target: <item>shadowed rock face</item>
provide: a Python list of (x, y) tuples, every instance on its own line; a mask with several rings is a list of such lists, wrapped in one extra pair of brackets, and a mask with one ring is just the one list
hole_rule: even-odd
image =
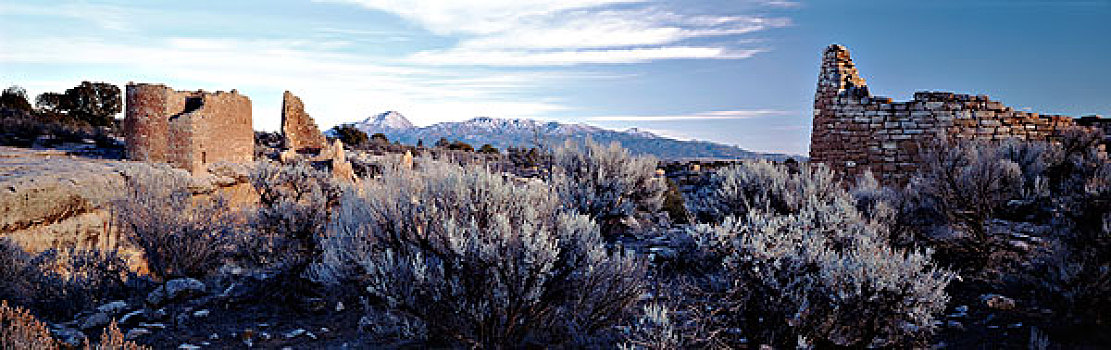
[(308, 150), (319, 150), (328, 146), (327, 141), (320, 131), (312, 118), (305, 112), (303, 104), (301, 100), (290, 92), (286, 91), (283, 96), (282, 123), (282, 132), (288, 142), (287, 146), (295, 151)]
[(1066, 128), (1107, 128), (1111, 120), (1096, 117), (1079, 121), (1069, 117), (1017, 111), (983, 95), (969, 95), (946, 92), (916, 92), (912, 101), (894, 101), (890, 98), (873, 96), (852, 60), (847, 48), (839, 45), (831, 45), (824, 52), (814, 103), (814, 114), (810, 155), (811, 161), (826, 164), (838, 172), (852, 178), (869, 170), (887, 185), (904, 183), (916, 171), (921, 160), (919, 149), (938, 140), (947, 139), (1003, 140), (1010, 138), (1025, 140), (1055, 140)]

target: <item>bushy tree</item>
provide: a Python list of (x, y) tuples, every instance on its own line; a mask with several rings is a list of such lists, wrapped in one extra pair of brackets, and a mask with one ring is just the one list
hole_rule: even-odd
[(455, 150), (469, 152), (473, 152), (475, 147), (465, 142), (456, 140), (448, 145), (447, 148), (451, 150)]
[[(700, 320), (712, 329), (738, 328), (750, 339), (785, 347), (799, 344), (860, 347), (898, 347), (919, 344), (932, 332), (935, 315), (943, 310), (948, 299), (944, 291), (954, 274), (934, 265), (927, 253), (896, 249), (888, 244), (886, 227), (865, 217), (857, 210), (855, 200), (824, 167), (802, 166), (799, 173), (791, 174), (785, 166), (759, 161), (734, 166), (715, 175), (711, 213), (722, 213), (726, 217), (720, 224), (695, 226), (690, 232), (699, 246), (713, 261), (720, 261), (720, 266), (707, 286), (709, 304), (697, 307), (733, 311)], [(732, 344), (729, 333), (711, 332), (721, 338), (719, 344)]]
[(615, 142), (607, 146), (588, 140), (581, 144), (569, 140), (561, 147), (554, 151), (552, 162), (554, 170), (553, 184), (564, 205), (592, 218), (602, 226), (604, 234), (608, 237), (620, 223), (621, 219), (633, 216), (637, 211), (654, 213), (660, 209), (667, 186), (664, 179), (656, 175), (657, 160), (650, 156), (635, 156)]
[(73, 88), (66, 90), (63, 106), (71, 117), (85, 121), (94, 126), (111, 126), (115, 115), (121, 112), (123, 103), (119, 87), (111, 84), (100, 82), (93, 83), (85, 81)]
[(382, 144), (386, 144), (390, 143), (386, 135), (382, 133), (376, 133), (370, 136), (370, 140), (376, 143)]
[(351, 125), (338, 125), (333, 128), (334, 133), (340, 141), (349, 146), (354, 147), (360, 146), (368, 141), (368, 137), (366, 133)]
[(0, 94), (0, 108), (4, 108), (31, 113), (33, 109), (27, 97), (26, 92), (22, 87), (16, 86), (12, 86), (5, 89)]
[(667, 190), (664, 195), (661, 209), (668, 214), (669, 218), (673, 223), (682, 224), (690, 224), (692, 220), (692, 215), (686, 208), (683, 196), (675, 182), (667, 178)]
[(478, 151), (478, 153), (491, 154), (499, 154), (500, 152), (497, 148), (489, 144), (483, 144)]
[(590, 344), (622, 322), (641, 292), (642, 271), (634, 257), (607, 253), (596, 226), (587, 216), (562, 212), (557, 197), (543, 184), (531, 183), (519, 184), (478, 168), (465, 168), (423, 159), (421, 169), (415, 172), (399, 166), (388, 169), (380, 182), (371, 182), (361, 191), (345, 196), (331, 233), (318, 274), (323, 281), (364, 281), (368, 293), (382, 310), (374, 327), (407, 338), (426, 338), (434, 344), (498, 348), (534, 345), (565, 346)]
[(36, 104), (40, 113), (44, 116), (55, 121), (64, 117), (83, 122), (93, 126), (113, 126), (114, 116), (122, 111), (123, 103), (121, 92), (118, 86), (107, 83), (86, 81), (75, 87), (68, 89), (63, 93), (47, 92), (39, 95), (36, 99)]

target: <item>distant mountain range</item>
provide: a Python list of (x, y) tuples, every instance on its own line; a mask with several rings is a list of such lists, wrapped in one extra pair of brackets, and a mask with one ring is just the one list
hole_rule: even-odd
[(527, 148), (536, 146), (538, 140), (547, 144), (562, 144), (566, 139), (583, 140), (589, 138), (602, 143), (617, 142), (635, 154), (650, 154), (663, 159), (714, 158), (722, 159), (759, 158), (778, 160), (799, 157), (790, 155), (752, 152), (739, 147), (704, 141), (688, 141), (672, 139), (634, 128), (623, 131), (612, 130), (583, 124), (567, 124), (555, 122), (545, 122), (528, 119), (507, 119), (480, 117), (460, 122), (443, 122), (424, 127), (417, 127), (398, 112), (390, 111), (349, 124), (369, 134), (382, 133), (390, 140), (413, 145), (421, 140), (429, 147), (442, 137), (450, 141), (460, 140), (477, 147), (483, 144), (490, 144), (498, 148), (517, 147)]

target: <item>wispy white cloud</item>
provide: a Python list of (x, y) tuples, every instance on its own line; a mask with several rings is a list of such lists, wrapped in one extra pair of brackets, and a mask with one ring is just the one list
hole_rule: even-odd
[(411, 56), (409, 61), (418, 63), (438, 65), (481, 65), (504, 66), (554, 66), (584, 64), (604, 64), (637, 63), (665, 59), (734, 59), (747, 58), (762, 51), (758, 49), (744, 50), (733, 50), (717, 47), (677, 47), (664, 47), (621, 49), (561, 51), (490, 51), (459, 49), (440, 51), (422, 52)]
[(801, 7), (802, 3), (798, 1), (774, 0), (765, 0), (762, 4), (769, 6), (787, 8), (794, 8)]
[[(418, 27), (361, 25), (359, 21), (290, 17), (277, 11), (266, 15), (290, 22), (290, 29), (266, 26), (251, 13), (196, 11), (186, 23), (177, 11), (143, 3), (108, 5), (73, 2), (44, 4), (0, 2), (0, 20), (18, 19), (26, 32), (13, 35), (0, 34), (0, 64), (26, 71), (4, 74), (4, 78), (40, 91), (56, 91), (88, 78), (123, 84), (129, 81), (166, 83), (178, 89), (239, 90), (253, 99), (256, 128), (273, 130), (278, 124), (281, 90), (290, 89), (305, 101), (307, 110), (322, 127), (359, 119), (384, 110), (399, 110), (419, 125), (482, 116), (548, 119), (583, 112), (581, 107), (560, 97), (559, 90), (594, 79), (612, 80), (633, 78), (648, 71), (615, 71), (607, 66), (568, 68), (574, 65), (643, 63), (676, 59), (744, 59), (760, 53), (773, 45), (750, 34), (790, 25), (787, 19), (740, 13), (701, 13), (678, 4), (652, 0), (574, 0), (552, 1), (524, 0), (314, 0), (355, 4), (364, 8), (392, 14)], [(749, 118), (775, 111), (717, 111), (677, 115), (633, 115), (578, 118), (583, 121), (642, 122)], [(192, 28), (195, 17), (221, 23), (219, 32)], [(65, 23), (74, 25), (53, 33), (47, 23)], [(676, 130), (652, 130), (659, 134), (679, 136)]]
[[(309, 111), (322, 126), (351, 121), (384, 110), (402, 110), (418, 124), (468, 118), (478, 115), (503, 116), (538, 116), (569, 108), (556, 99), (535, 98), (522, 101), (520, 93), (536, 88), (535, 82), (561, 79), (559, 72), (485, 72), (481, 74), (392, 64), (387, 60), (371, 64), (364, 56), (334, 52), (330, 43), (298, 40), (252, 40), (217, 38), (170, 38), (142, 44), (108, 41), (96, 38), (15, 38), (4, 41), (0, 56), (0, 63), (31, 63), (39, 65), (100, 65), (129, 67), (117, 85), (137, 78), (152, 82), (185, 81), (196, 87), (246, 91), (264, 91), (280, 97), (273, 90), (291, 89), (305, 100)], [(276, 129), (278, 115), (256, 106), (256, 126), (266, 129)], [(251, 99), (267, 101), (277, 97), (254, 95)]]
[(355, 4), (366, 8), (395, 14), (422, 26), (434, 34), (457, 37), (457, 44), (451, 47), (421, 51), (411, 56), (411, 62), (442, 65), (531, 66), (613, 63), (637, 63), (669, 59), (738, 59), (747, 58), (765, 49), (739, 46), (737, 41), (709, 44), (705, 43), (691, 44), (688, 40), (733, 36), (791, 25), (786, 18), (769, 18), (747, 15), (690, 15), (680, 14), (644, 0), (577, 0), (555, 1), (519, 0), (454, 1), (448, 0), (411, 1), (369, 0), (318, 0)]
[(722, 111), (710, 111), (687, 114), (663, 115), (626, 115), (604, 116), (587, 117), (586, 119), (592, 121), (622, 121), (627, 122), (632, 121), (655, 122), (680, 121), (707, 120), (723, 120), (744, 119), (771, 116), (782, 116), (791, 115), (791, 112), (778, 110), (726, 110)]
[(559, 1), (541, 0), (472, 0), (468, 1), (450, 0), (423, 0), (419, 1), (397, 0), (312, 0), (316, 2), (346, 3), (358, 5), (370, 9), (388, 12), (417, 23), (432, 32), (439, 35), (477, 34), (482, 35), (499, 33), (517, 28), (521, 22), (563, 11), (596, 7), (617, 4), (642, 3), (647, 0), (563, 0)]

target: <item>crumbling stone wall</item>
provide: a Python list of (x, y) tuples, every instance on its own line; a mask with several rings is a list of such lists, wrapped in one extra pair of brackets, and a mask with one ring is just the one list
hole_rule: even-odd
[(328, 146), (327, 141), (320, 131), (312, 118), (304, 111), (304, 107), (301, 100), (290, 92), (286, 91), (283, 96), (282, 123), (282, 132), (286, 139), (288, 148), (297, 151), (308, 150), (319, 151)]
[(163, 85), (128, 83), (127, 88), (127, 107), (124, 124), (128, 158), (134, 160), (169, 163), (176, 167), (188, 170), (192, 173), (204, 173), (209, 163), (222, 162), (244, 163), (253, 161), (254, 141), (250, 100), (236, 91), (210, 93), (202, 91), (176, 91)]
[(823, 163), (846, 176), (854, 177), (869, 170), (886, 185), (904, 183), (917, 169), (920, 158), (919, 149), (939, 139), (965, 139), (998, 140), (1013, 138), (1028, 140), (1051, 140), (1059, 136), (1063, 130), (1076, 127), (1107, 128), (1111, 125), (1111, 119), (1098, 118), (1086, 119), (1080, 123), (1069, 117), (1017, 111), (983, 95), (976, 96), (943, 92), (917, 92), (911, 101), (895, 102), (891, 98), (872, 96), (854, 64), (847, 49), (839, 45), (830, 45), (824, 53), (814, 104), (814, 114), (810, 156), (812, 162)]

